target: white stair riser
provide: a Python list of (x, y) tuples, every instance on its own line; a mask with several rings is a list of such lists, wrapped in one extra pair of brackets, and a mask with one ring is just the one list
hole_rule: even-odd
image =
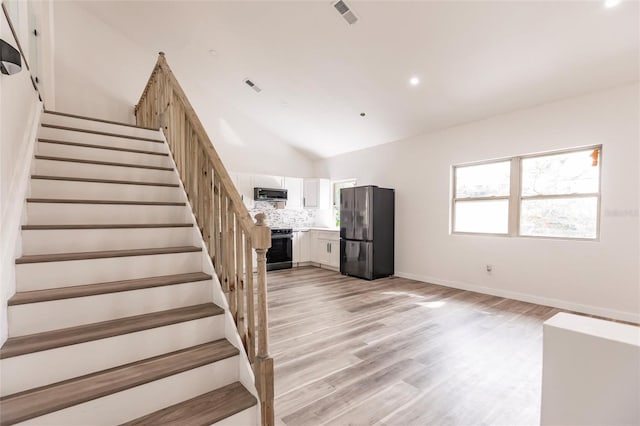
[(85, 182), (54, 180), (36, 179), (32, 179), (31, 184), (31, 197), (36, 198), (79, 199), (117, 200), (128, 201), (151, 201), (174, 202), (183, 202), (181, 189), (176, 187), (171, 187), (139, 185)]
[[(124, 137), (108, 136), (98, 134), (58, 129), (55, 128), (41, 127), (38, 133), (38, 138), (99, 145), (133, 149), (157, 152), (167, 152), (166, 145), (162, 143), (132, 139)], [(160, 134), (152, 139), (162, 140)]]
[(141, 331), (23, 355), (0, 360), (0, 395), (4, 396), (29, 389), (50, 384), (163, 354), (219, 339), (224, 337), (224, 321), (223, 314)]
[[(85, 129), (112, 133), (123, 134), (140, 137), (153, 138), (158, 138), (158, 130), (150, 130), (128, 126), (83, 119), (46, 113), (42, 114), (42, 124), (50, 124), (68, 127)], [(126, 123), (129, 124), (136, 124), (134, 123)]]
[(58, 253), (68, 253), (92, 251), (170, 247), (174, 247), (196, 245), (193, 227), (176, 227), (174, 228), (127, 228), (105, 229), (85, 229), (29, 230), (22, 231), (22, 240), (23, 254), (28, 255)]
[(164, 156), (104, 149), (74, 146), (51, 143), (39, 142), (36, 146), (36, 155), (42, 155), (69, 158), (121, 163), (147, 165), (162, 167), (171, 167), (171, 163), (168, 156)]
[(27, 224), (32, 225), (59, 224), (142, 224), (165, 223), (183, 223), (188, 220), (187, 207), (183, 206), (157, 205), (128, 205), (106, 204), (27, 203)]
[(10, 306), (8, 310), (9, 326), (9, 336), (14, 337), (116, 319), (205, 303), (211, 302), (211, 281), (200, 281), (202, 282), (187, 283), (129, 291), (75, 298), (19, 305)]
[(218, 388), (237, 381), (238, 357), (236, 356), (210, 364), (113, 394), (20, 423), (20, 425), (44, 425), (83, 426), (90, 425), (94, 426), (119, 424), (143, 416)]
[(54, 176), (88, 178), (120, 180), (127, 180), (142, 181), (164, 183), (178, 183), (178, 178), (174, 171), (147, 169), (127, 167), (112, 166), (39, 159), (35, 159), (34, 163), (33, 174), (41, 175)]
[(220, 421), (215, 423), (216, 426), (242, 426), (257, 425), (259, 424), (258, 409), (257, 410), (258, 405), (256, 404), (255, 406), (251, 407), (233, 415)]
[(96, 259), (22, 264), (16, 264), (16, 282), (18, 291), (28, 291), (70, 286), (158, 276), (193, 272), (202, 270), (202, 255), (199, 251), (190, 253), (181, 253)]

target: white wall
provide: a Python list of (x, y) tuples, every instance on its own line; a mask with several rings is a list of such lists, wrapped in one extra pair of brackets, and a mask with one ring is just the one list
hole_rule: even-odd
[[(359, 185), (372, 184), (396, 189), (396, 274), (429, 282), (473, 290), (621, 319), (640, 321), (639, 228), (639, 86), (634, 84), (577, 97), (450, 128), (445, 130), (327, 159), (316, 164), (318, 174), (336, 179), (356, 177)], [(600, 242), (460, 235), (450, 235), (449, 226), (451, 165), (455, 164), (602, 143), (602, 193)], [(485, 270), (486, 263), (494, 266), (490, 275)]]
[(171, 50), (154, 40), (144, 45), (135, 43), (85, 9), (80, 1), (55, 2), (56, 84), (56, 110), (129, 123), (135, 123), (134, 106), (138, 101), (157, 58), (158, 51), (165, 49), (168, 61), (213, 142), (216, 149), (228, 170), (244, 172), (306, 177), (313, 174), (313, 160), (301, 152), (296, 150), (272, 132), (250, 119), (233, 105), (233, 101), (200, 81), (191, 81), (181, 77), (190, 66), (191, 53), (184, 49)]
[[(24, 66), (20, 73), (10, 76), (0, 75), (0, 212), (1, 216), (0, 227), (0, 344), (7, 339), (7, 300), (15, 291), (14, 260), (20, 253), (19, 233), (23, 210), (25, 194), (27, 190), (28, 176), (35, 138), (35, 133), (41, 105), (31, 83), (29, 71)], [(0, 12), (0, 37), (14, 46), (15, 42), (4, 14)], [(21, 27), (15, 26), (19, 35)]]

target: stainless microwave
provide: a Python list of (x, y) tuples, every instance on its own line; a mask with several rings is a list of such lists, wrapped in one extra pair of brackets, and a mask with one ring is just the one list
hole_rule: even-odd
[(254, 187), (254, 201), (287, 201), (287, 189), (262, 188)]

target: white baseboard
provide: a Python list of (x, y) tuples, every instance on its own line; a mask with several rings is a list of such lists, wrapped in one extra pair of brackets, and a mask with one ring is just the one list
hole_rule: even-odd
[(640, 323), (640, 314), (629, 312), (615, 310), (588, 305), (580, 304), (575, 302), (539, 296), (535, 295), (488, 287), (480, 286), (463, 282), (447, 280), (429, 276), (422, 276), (417, 274), (402, 272), (395, 272), (395, 276), (438, 285), (485, 294), (531, 303), (563, 309), (617, 320)]

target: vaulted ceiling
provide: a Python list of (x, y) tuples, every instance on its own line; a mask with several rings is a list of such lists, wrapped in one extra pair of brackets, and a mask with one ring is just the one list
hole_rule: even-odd
[[(151, 55), (163, 50), (201, 116), (207, 116), (209, 105), (224, 102), (290, 144), (314, 157), (327, 157), (405, 138), (417, 134), (637, 80), (640, 73), (639, 2), (624, 1), (617, 7), (605, 8), (602, 1), (498, 1), (348, 2), (360, 20), (354, 25), (347, 25), (329, 1), (272, 2), (218, 1), (100, 1), (80, 2), (76, 5), (122, 35), (136, 51)], [(114, 73), (123, 72), (146, 79), (152, 65), (149, 60), (118, 63), (116, 58), (134, 54), (115, 50), (104, 55), (115, 57)], [(258, 94), (243, 84), (248, 77), (263, 89)], [(421, 83), (412, 87), (408, 79), (418, 77)], [(95, 59), (92, 66), (105, 66)]]

